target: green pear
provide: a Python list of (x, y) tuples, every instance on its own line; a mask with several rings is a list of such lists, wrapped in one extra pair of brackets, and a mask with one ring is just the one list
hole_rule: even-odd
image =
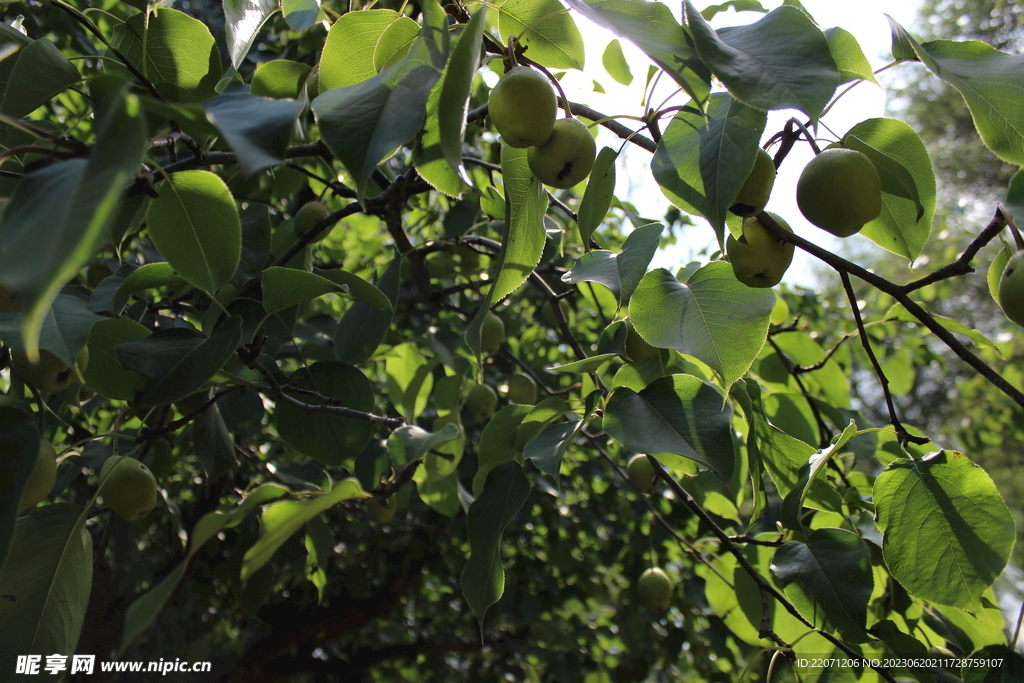
[(653, 357), (659, 353), (659, 349), (648, 343), (635, 329), (628, 319), (626, 321), (627, 329), (627, 333), (625, 341), (625, 351), (630, 363), (641, 363)]
[(131, 457), (115, 456), (110, 457), (104, 462), (99, 475), (101, 487), (99, 492), (107, 506), (124, 519), (130, 521), (147, 515), (155, 508), (157, 500), (157, 485), (154, 475), (146, 465)]
[(493, 388), (486, 384), (478, 384), (471, 389), (467, 397), (466, 405), (474, 419), (478, 421), (482, 421), (490, 418), (493, 414), (497, 405), (498, 398), (496, 393)]
[[(554, 329), (559, 329), (558, 321), (550, 301), (545, 301), (541, 308), (541, 317), (548, 326)], [(571, 325), (572, 321), (570, 317), (571, 313), (571, 307), (565, 299), (559, 299), (559, 308), (566, 321)]]
[(656, 567), (647, 570), (643, 573), (638, 581), (637, 588), (641, 603), (649, 610), (660, 610), (665, 609), (670, 605), (674, 586), (672, 581), (662, 569)]
[[(296, 213), (293, 224), (294, 233), (297, 237), (301, 237), (307, 231), (318, 221), (330, 215), (330, 211), (327, 206), (318, 201), (311, 201), (303, 205)], [(319, 232), (309, 243), (314, 243), (323, 240), (330, 232), (333, 226), (328, 226)]]
[(523, 148), (547, 143), (552, 134), (557, 110), (557, 103), (554, 91), (544, 75), (528, 67), (516, 66), (507, 72), (490, 92), (488, 103), (489, 118), (507, 146)]
[(510, 377), (508, 383), (508, 399), (513, 403), (523, 405), (532, 405), (536, 403), (537, 395), (537, 386), (533, 379), (528, 375), (516, 372)]
[(764, 149), (758, 148), (754, 164), (730, 209), (732, 213), (744, 217), (752, 216), (763, 210), (769, 199), (774, 183), (776, 175), (776, 169), (772, 158)]
[(999, 282), (998, 293), (998, 302), (1007, 318), (1019, 325), (1024, 326), (1024, 249), (1013, 254), (1007, 262)]
[(535, 176), (546, 185), (560, 189), (571, 188), (583, 181), (591, 173), (596, 157), (596, 143), (587, 126), (576, 118), (564, 118), (555, 122), (550, 138), (545, 145), (530, 147), (527, 153), (528, 165)]
[(856, 150), (840, 148), (830, 148), (817, 155), (804, 168), (798, 181), (796, 195), (798, 207), (808, 221), (838, 237), (846, 237), (856, 233), (868, 222), (877, 219), (881, 212), (881, 182), (876, 168), (867, 156)]
[(84, 347), (76, 356), (74, 367), (69, 366), (54, 354), (44, 349), (39, 349), (40, 357), (37, 363), (31, 363), (24, 351), (19, 349), (12, 351), (11, 358), (14, 369), (27, 382), (43, 393), (54, 393), (62, 391), (80, 378), (87, 368), (89, 357), (88, 347)]
[[(792, 261), (795, 248), (791, 242), (781, 242), (773, 237), (755, 216), (744, 219), (742, 226), (742, 236), (738, 240), (730, 234), (727, 239), (726, 251), (735, 276), (741, 282), (750, 287), (759, 288), (770, 288), (779, 283)], [(773, 213), (769, 213), (772, 218), (788, 231), (790, 226), (780, 217)]]
[(636, 492), (643, 494), (653, 490), (657, 474), (647, 455), (645, 454), (636, 454), (630, 458), (627, 464), (627, 471), (629, 484)]
[(501, 346), (505, 339), (505, 329), (503, 320), (498, 316), (492, 312), (488, 312), (482, 324), (481, 333), (481, 353), (488, 356), (496, 354), (500, 350)]
[(57, 471), (55, 450), (49, 442), (41, 438), (37, 453), (37, 457), (20, 497), (18, 507), (19, 513), (36, 505), (50, 493), (54, 485)]

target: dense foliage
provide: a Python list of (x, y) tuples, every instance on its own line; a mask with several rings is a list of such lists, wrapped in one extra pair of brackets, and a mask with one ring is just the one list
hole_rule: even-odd
[[(819, 28), (795, 1), (769, 11), (744, 0), (699, 9), (685, 1), (681, 23), (667, 5), (634, 0), (507, 0), (499, 5), (386, 2), (363, 9), (313, 0), (226, 0), (220, 11), (101, 0), (88, 7), (53, 1), (8, 5), (0, 39), (0, 331), (5, 369), (0, 414), (0, 678), (15, 680), (18, 656), (88, 654), (106, 660), (211, 660), (214, 672), (183, 680), (404, 681), (1020, 681), (1024, 664), (991, 587), (1012, 556), (1015, 520), (974, 452), (1020, 451), (1024, 410), (1021, 329), (987, 302), (983, 321), (937, 315), (945, 299), (994, 297), (1010, 253), (1024, 246), (1013, 219), (1024, 214), (1024, 174), (1013, 175), (962, 251), (935, 254), (949, 213), (937, 210), (936, 173), (918, 129), (941, 118), (871, 118), (836, 136), (826, 128), (830, 103), (876, 75), (850, 32)], [(636, 44), (651, 59), (643, 111), (600, 112), (560, 96), (559, 104), (601, 133), (590, 178), (571, 189), (544, 188), (530, 148), (503, 144), (488, 115), (489, 84), (517, 63), (551, 78), (585, 67), (579, 15)], [(1024, 73), (1020, 57), (968, 39), (921, 41), (893, 22), (891, 66), (960, 93), (944, 102), (994, 170), (971, 176), (970, 188), (1024, 163)], [(798, 215), (776, 219), (744, 185), (763, 147), (780, 174), (801, 174), (787, 157), (795, 145), (848, 148), (877, 171), (882, 203), (854, 240), (896, 270), (869, 268), (817, 246), (820, 231)], [(616, 187), (617, 160), (625, 144), (650, 152), (651, 179), (676, 206), (664, 218), (646, 217)], [(759, 272), (759, 254), (790, 253), (804, 249), (840, 276), (841, 288), (828, 296), (787, 287), (778, 262)], [(681, 225), (701, 220), (723, 250), (674, 272), (649, 267), (657, 248)], [(624, 83), (640, 71), (613, 41), (604, 55), (606, 73)], [(732, 8), (764, 12), (753, 24), (714, 30), (707, 21)], [(934, 372), (953, 365), (963, 408), (926, 397), (949, 387)], [(34, 466), (49, 457), (48, 443), (60, 454), (54, 484)], [(863, 657), (866, 666), (808, 666), (808, 659)], [(782, 130), (766, 130), (768, 110), (793, 111)], [(961, 426), (937, 425), (928, 405)]]

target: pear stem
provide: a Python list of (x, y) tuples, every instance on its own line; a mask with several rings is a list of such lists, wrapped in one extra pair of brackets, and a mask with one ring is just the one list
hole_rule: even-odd
[(518, 65), (518, 64), (515, 52), (515, 45), (517, 41), (517, 36), (511, 34), (508, 39), (508, 44), (507, 59), (509, 63), (509, 70)]
[(1001, 206), (1000, 208), (1000, 212), (1004, 218), (1012, 234), (1018, 251), (1024, 250), (1024, 238), (1011, 217)]
[(529, 63), (543, 73), (551, 82), (557, 91), (565, 113), (565, 119), (573, 118), (571, 111), (570, 103), (559, 81), (544, 67), (537, 63), (527, 59)]

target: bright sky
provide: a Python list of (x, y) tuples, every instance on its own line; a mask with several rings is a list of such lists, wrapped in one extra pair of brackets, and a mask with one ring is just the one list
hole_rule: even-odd
[[(570, 71), (563, 83), (571, 100), (583, 102), (604, 113), (641, 115), (644, 82), (649, 61), (643, 53), (627, 41), (620, 40), (634, 77), (630, 87), (620, 86), (602, 68), (602, 54), (614, 35), (574, 13), (574, 17), (584, 35), (586, 47), (586, 69), (584, 73)], [(822, 28), (841, 26), (856, 37), (873, 68), (880, 68), (890, 61), (890, 34), (886, 12), (905, 27), (910, 28), (916, 18), (917, 0), (859, 0), (854, 11), (849, 3), (826, 0), (803, 0), (803, 4)], [(644, 216), (659, 220), (670, 205), (654, 181), (649, 169), (651, 154), (628, 144), (618, 170), (618, 192), (624, 192)], [(786, 217), (793, 229), (827, 248), (834, 249), (838, 240), (804, 221), (795, 204), (795, 186), (800, 170), (812, 155), (807, 145), (797, 145), (781, 167), (768, 209)], [(838, 136), (862, 120), (885, 115), (885, 93), (873, 84), (863, 83), (848, 93), (821, 121)], [(674, 270), (692, 260), (692, 256), (714, 239), (712, 229), (700, 220), (699, 225), (686, 229), (678, 246), (659, 252), (651, 266)], [(797, 256), (785, 280), (791, 284), (812, 285), (814, 281), (812, 269), (814, 259), (797, 250)], [(711, 23), (715, 28), (752, 23), (762, 17), (760, 13), (727, 11), (718, 14)], [(765, 139), (782, 127), (793, 111), (769, 113)], [(614, 136), (604, 130), (598, 140), (598, 144), (618, 147), (621, 143)], [(658, 89), (667, 97), (675, 83), (663, 77)], [(608, 94), (594, 93), (592, 79), (600, 80)], [(682, 3), (667, 3), (678, 16)], [(766, 0), (761, 3), (770, 8), (782, 3)], [(696, 5), (701, 8), (714, 3), (697, 1)], [(827, 129), (821, 128), (818, 137), (828, 136)], [(848, 240), (866, 240), (858, 235)]]

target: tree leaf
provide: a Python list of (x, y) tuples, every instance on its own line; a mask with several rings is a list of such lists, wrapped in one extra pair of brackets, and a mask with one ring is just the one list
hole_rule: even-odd
[(632, 42), (645, 52), (655, 64), (669, 74), (690, 97), (699, 102), (705, 101), (710, 91), (710, 71), (698, 56), (691, 42), (688, 31), (679, 25), (668, 6), (659, 2), (636, 2), (632, 0), (565, 0), (569, 6), (597, 24)]
[(615, 80), (621, 84), (626, 86), (630, 85), (633, 79), (633, 75), (623, 52), (621, 44), (618, 39), (614, 39), (609, 42), (604, 51), (602, 57), (602, 63), (606, 71)]
[(731, 428), (732, 410), (713, 386), (691, 375), (676, 374), (657, 379), (638, 393), (626, 387), (616, 387), (609, 399), (602, 424), (608, 434), (626, 448), (638, 453), (672, 453), (690, 458), (713, 470), (727, 482), (733, 473), (736, 457)]
[[(393, 320), (393, 311), (357, 302), (349, 308), (339, 322), (333, 341), (335, 355), (341, 362), (354, 365), (362, 363), (370, 358), (382, 341)], [(393, 307), (398, 299), (402, 256), (397, 254), (376, 282), (377, 287), (386, 296)]]
[(112, 297), (111, 311), (119, 315), (131, 296), (148, 289), (163, 287), (174, 287), (184, 285), (185, 281), (168, 262), (156, 262), (133, 268), (120, 284)]
[(290, 28), (294, 31), (304, 31), (312, 27), (323, 14), (320, 10), (321, 0), (281, 0), (281, 11)]
[(487, 609), (499, 600), (504, 591), (504, 572), (501, 565), (500, 550), (501, 537), (505, 528), (522, 506), (530, 494), (531, 486), (520, 465), (514, 462), (506, 462), (495, 467), (487, 477), (487, 485), (471, 505), (468, 514), (469, 537), (471, 552), (461, 576), (461, 585), (465, 599), (481, 623)]
[(761, 19), (751, 24), (714, 31), (689, 1), (684, 2), (686, 22), (701, 58), (728, 89), (733, 96), (751, 106), (766, 110), (793, 108), (805, 112), (815, 123), (834, 93), (841, 76), (832, 57), (827, 39), (807, 15), (797, 8), (784, 6), (771, 11)]
[(192, 394), (216, 374), (231, 357), (241, 343), (241, 319), (236, 316), (218, 326), (210, 338), (186, 328), (162, 329), (139, 341), (123, 343), (114, 348), (124, 370), (135, 371), (147, 379), (145, 386), (135, 394), (137, 407), (165, 405)]
[(855, 37), (848, 31), (840, 27), (833, 27), (824, 31), (832, 55), (840, 74), (840, 85), (856, 80), (864, 80), (877, 84), (872, 68)]
[[(351, 86), (326, 91), (313, 101), (312, 107), (325, 142), (353, 178), (360, 198), (365, 196), (366, 183), (379, 162), (415, 137), (423, 125), (426, 105), (431, 89), (440, 77), (448, 56), (448, 35), (444, 12), (431, 0), (424, 4), (424, 21), (419, 38), (401, 60), (376, 76)], [(321, 71), (321, 88), (326, 87)]]
[(519, 36), (519, 43), (528, 46), (529, 58), (545, 67), (583, 69), (585, 56), (582, 36), (572, 17), (557, 0), (506, 0), (499, 7), (499, 28), (503, 44), (507, 44), (511, 35)]
[(338, 286), (345, 287), (350, 298), (355, 301), (364, 303), (382, 311), (392, 312), (393, 307), (391, 300), (379, 289), (367, 281), (352, 273), (338, 269), (324, 270), (314, 269), (314, 274), (328, 280)]
[(245, 552), (240, 574), (241, 581), (245, 581), (261, 568), (285, 542), (308, 522), (322, 512), (345, 500), (364, 499), (370, 496), (362, 490), (357, 478), (348, 478), (336, 483), (328, 493), (305, 500), (285, 500), (272, 503), (265, 508), (260, 518), (260, 539)]
[(938, 451), (920, 459), (894, 461), (876, 479), (873, 491), (878, 529), (884, 534), (883, 551), (888, 570), (911, 594), (935, 603), (973, 610), (981, 606), (983, 593), (998, 577), (1008, 560), (1015, 536), (1013, 519), (989, 476), (960, 452)]
[(786, 594), (803, 616), (817, 627), (829, 632), (837, 632), (848, 642), (861, 643), (871, 639), (866, 632), (867, 606), (873, 590), (873, 578), (868, 549), (856, 533), (836, 528), (817, 529), (809, 535), (806, 542), (792, 541), (781, 546), (776, 552), (771, 565), (772, 572), (783, 587)]
[(661, 224), (655, 223), (635, 229), (629, 234), (620, 252), (616, 253), (604, 250), (595, 250), (581, 256), (569, 271), (562, 276), (562, 281), (573, 284), (581, 282), (597, 282), (609, 288), (616, 296), (620, 306), (627, 303), (643, 277), (660, 243), (660, 236), (664, 229)]
[[(457, 169), (452, 167), (447, 157), (448, 151), (441, 141), (441, 97), (448, 71), (452, 66), (454, 57), (446, 66), (441, 78), (432, 90), (427, 100), (425, 117), (422, 129), (417, 137), (413, 150), (413, 160), (419, 174), (437, 190), (451, 197), (457, 197), (471, 187), (467, 184), (467, 180)], [(446, 111), (446, 116), (450, 116), (451, 112)]]
[(319, 275), (289, 268), (273, 267), (265, 270), (262, 277), (263, 293), (263, 304), (266, 311), (271, 313), (289, 308), (303, 302), (331, 293), (346, 293), (347, 287), (337, 284)]
[(209, 171), (191, 170), (174, 174), (159, 186), (159, 196), (150, 203), (147, 216), (150, 235), (156, 247), (174, 269), (189, 283), (210, 294), (214, 294), (232, 278), (240, 259), (241, 249), (241, 227), (239, 215), (230, 191), (222, 179)]
[(39, 451), (40, 439), (32, 412), (27, 405), (5, 395), (0, 400), (0, 471), (0, 571), (1, 575), (14, 533), (21, 495), (36, 462)]
[(400, 16), (386, 27), (378, 39), (374, 48), (373, 59), (374, 70), (378, 73), (394, 63), (407, 53), (419, 34), (420, 28), (416, 21), (406, 16)]
[(582, 419), (576, 415), (570, 415), (570, 420), (549, 425), (541, 433), (526, 444), (523, 452), (525, 460), (531, 460), (538, 469), (554, 478), (556, 486), (560, 486), (559, 470), (566, 449), (580, 431), (583, 425)]
[(0, 578), (4, 599), (0, 601), (0, 624), (4, 625), (5, 635), (0, 641), (0, 661), (13, 665), (18, 655), (62, 655), (68, 658), (75, 653), (89, 601), (92, 583), (92, 536), (85, 527), (82, 507), (68, 503), (58, 503), (34, 509), (20, 519), (14, 530), (14, 536)]
[(250, 94), (254, 96), (281, 99), (298, 99), (302, 87), (311, 71), (311, 67), (304, 63), (283, 59), (278, 59), (259, 64), (253, 76), (250, 87)]
[(578, 210), (578, 224), (584, 247), (589, 252), (591, 236), (606, 217), (614, 192), (616, 181), (615, 163), (619, 154), (611, 148), (605, 146), (598, 154)]
[(417, 491), (422, 501), (435, 510), (448, 517), (455, 517), (460, 509), (459, 486), (458, 476), (454, 472), (440, 479), (421, 481), (417, 481)]
[(920, 44), (895, 21), (888, 17), (894, 37), (894, 46), (898, 35), (901, 44), (912, 50), (912, 55), (905, 47), (897, 59), (911, 59), (915, 56), (934, 74), (956, 89), (964, 98), (982, 142), (1002, 160), (1018, 165), (1024, 165), (1024, 113), (1012, 97), (1007, 97), (1007, 93), (1018, 92), (1024, 87), (1024, 56), (1004, 53), (980, 41), (935, 40)]
[(531, 411), (532, 406), (509, 404), (501, 408), (488, 422), (483, 429), (477, 449), (478, 454), (478, 468), (472, 483), (472, 495), (479, 497), (483, 491), (490, 472), (501, 464), (512, 461), (518, 451), (516, 444), (517, 435), (523, 421)]
[(883, 209), (880, 217), (864, 225), (861, 233), (883, 248), (914, 261), (919, 256), (929, 236), (936, 203), (936, 188), (934, 175), (928, 153), (916, 132), (905, 122), (893, 119), (877, 118), (860, 122), (843, 137), (843, 145), (866, 154), (879, 172), (882, 188)]
[(202, 103), (209, 119), (218, 129), (237, 156), (242, 173), (245, 177), (269, 167), (282, 163), (294, 128), (295, 121), (304, 108), (302, 104), (296, 101), (271, 99), (244, 94), (234, 95), (223, 95)]
[(6, 60), (11, 63), (0, 72), (0, 113), (15, 118), (23, 118), (81, 79), (79, 72), (71, 62), (61, 54), (54, 42), (48, 38), (42, 38), (22, 45), (14, 55)]
[(656, 269), (646, 274), (629, 302), (630, 319), (635, 329), (648, 343), (660, 348), (670, 348), (694, 357), (710, 366), (726, 389), (747, 371), (765, 343), (770, 314), (775, 302), (772, 290), (750, 288), (735, 280), (729, 265), (722, 261), (709, 263), (695, 271), (685, 283), (680, 283), (665, 269)]
[(132, 400), (137, 392), (145, 386), (145, 378), (139, 374), (123, 368), (115, 350), (116, 346), (125, 343), (141, 341), (150, 335), (150, 330), (133, 320), (125, 318), (114, 318), (99, 321), (91, 329), (88, 345), (89, 353), (89, 361), (84, 374), (84, 383), (87, 388), (102, 396), (120, 400)]
[(527, 162), (526, 149), (511, 148), (503, 142), (501, 148), (502, 172), (506, 197), (506, 233), (497, 259), (495, 282), (489, 292), (489, 301), (498, 302), (519, 287), (529, 276), (540, 260), (546, 239), (543, 218), (547, 208), (547, 196), (540, 181), (534, 177)]
[(347, 12), (332, 25), (325, 43), (320, 61), (320, 91), (325, 92), (332, 89), (354, 85), (377, 75), (378, 71), (374, 66), (373, 56), (378, 42), (388, 26), (402, 18), (396, 11), (389, 9), (372, 9)]
[(439, 431), (431, 433), (420, 427), (413, 425), (403, 427), (392, 432), (388, 439), (388, 452), (394, 462), (399, 466), (404, 465), (422, 457), (429, 457), (429, 452), (439, 445), (457, 439), (460, 433), (459, 427), (455, 424), (447, 424)]
[(822, 451), (815, 453), (808, 458), (807, 463), (800, 468), (798, 481), (791, 491), (785, 495), (780, 511), (780, 519), (786, 527), (793, 530), (802, 531), (801, 514), (810, 492), (816, 488), (830, 487), (827, 481), (820, 475), (834, 457), (856, 433), (856, 425), (852, 420), (841, 434), (834, 438), (830, 446)]
[[(339, 466), (354, 459), (369, 441), (373, 428), (370, 422), (319, 412), (309, 414), (283, 401), (276, 407), (276, 421), (279, 434), (289, 446), (327, 466)], [(322, 361), (296, 371), (289, 377), (289, 387), (314, 391), (334, 399), (332, 403), (365, 412), (373, 411), (374, 404), (372, 388), (366, 377), (357, 368), (332, 361)], [(308, 394), (290, 393), (299, 401), (313, 405), (323, 405), (324, 401)]]
[(465, 177), (462, 162), (462, 149), (466, 126), (466, 119), (473, 82), (479, 67), (482, 47), (482, 36), (487, 7), (483, 6), (468, 22), (452, 51), (452, 56), (445, 68), (445, 74), (440, 84), (441, 89), (437, 106), (440, 140), (440, 144), (450, 168), (462, 177)]
[(233, 66), (236, 70), (240, 69), (261, 27), (266, 21), (278, 8), (278, 0), (223, 0), (226, 39), (230, 58)]
[(703, 215), (715, 229), (720, 244), (724, 249), (724, 227), (728, 212), (754, 164), (760, 138), (766, 122), (765, 112), (747, 106), (727, 94), (719, 93), (710, 96), (706, 117), (694, 109), (694, 103), (677, 113), (665, 131), (651, 162), (651, 169), (662, 190), (673, 203), (685, 212)]

